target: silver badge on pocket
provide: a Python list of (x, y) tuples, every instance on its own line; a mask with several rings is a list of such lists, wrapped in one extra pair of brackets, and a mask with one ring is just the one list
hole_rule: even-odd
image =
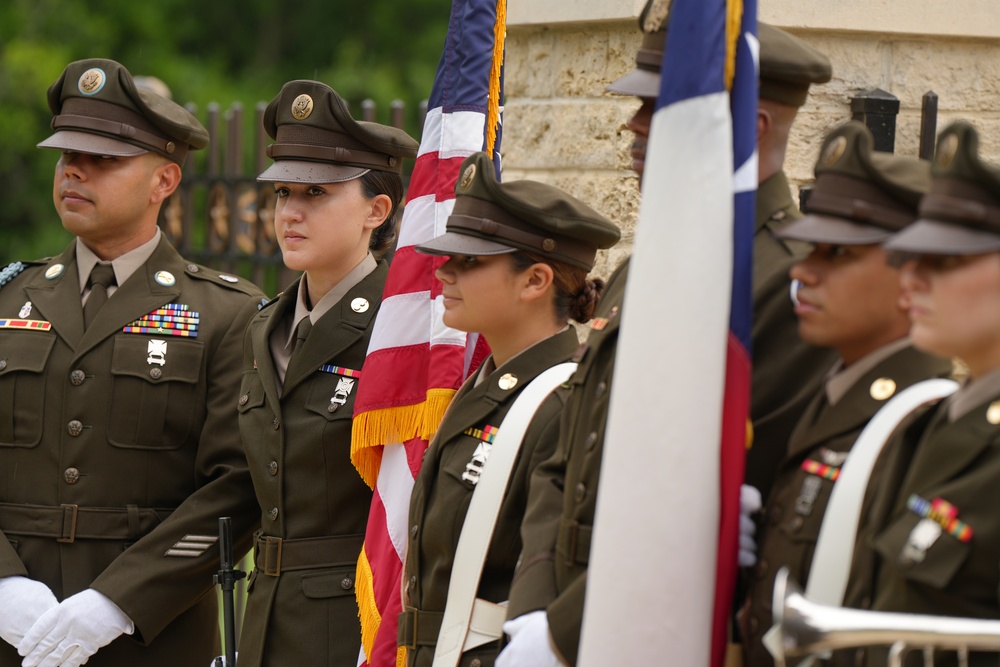
[(342, 405), (346, 404), (348, 398), (355, 385), (355, 380), (350, 378), (340, 377), (338, 381), (337, 387), (328, 407), (328, 411), (332, 413)]
[(165, 358), (167, 351), (167, 341), (163, 340), (152, 339), (148, 341), (147, 354), (148, 354), (147, 361), (148, 365), (157, 364), (161, 366), (165, 365)]
[(938, 522), (930, 518), (922, 518), (912, 530), (900, 555), (901, 563), (908, 565), (922, 562), (926, 558), (926, 553), (942, 534), (943, 530)]

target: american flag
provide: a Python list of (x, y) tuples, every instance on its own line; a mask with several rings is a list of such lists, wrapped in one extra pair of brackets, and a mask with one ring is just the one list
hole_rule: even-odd
[(622, 317), (589, 572), (580, 665), (649, 664), (722, 665), (736, 573), (738, 509), (747, 431), (750, 377), (750, 270), (757, 168), (756, 150), (757, 58), (756, 0), (674, 0), (670, 12), (660, 94), (652, 121), (643, 182), (643, 198)]
[(428, 111), (395, 252), (356, 397), (351, 461), (375, 491), (356, 579), (356, 588), (362, 624), (362, 661), (377, 667), (406, 664), (404, 652), (396, 647), (397, 617), (401, 610), (400, 581), (405, 546), (410, 493), (425, 450), (456, 390), (488, 353), (484, 340), (443, 326), (440, 286), (433, 273), (446, 259), (417, 253), (413, 247), (443, 233), (454, 202), (454, 186), (463, 158), (482, 149), (497, 157), (499, 148), (506, 0), (453, 0), (447, 37), (429, 100)]

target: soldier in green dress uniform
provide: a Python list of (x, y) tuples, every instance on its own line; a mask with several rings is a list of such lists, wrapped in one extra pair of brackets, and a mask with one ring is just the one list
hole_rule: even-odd
[[(598, 249), (612, 247), (620, 237), (618, 228), (585, 204), (551, 186), (527, 180), (498, 183), (493, 163), (484, 152), (465, 159), (456, 186), (455, 208), (448, 221), (446, 233), (418, 247), (418, 251), (450, 257), (436, 274), (442, 285), (445, 324), (456, 329), (482, 333), (493, 352), (456, 394), (427, 452), (412, 493), (404, 581), (404, 612), (400, 618), (400, 644), (406, 646), (410, 667), (431, 666), (453, 569), (469, 563), (455, 563), (456, 545), (464, 530), (475, 530), (480, 518), (466, 515), (497, 432), (503, 433), (507, 414), (524, 389), (542, 372), (571, 358), (580, 345), (569, 319), (582, 323), (590, 321), (604, 281), (586, 279)], [(504, 494), (477, 590), (464, 592), (488, 603), (506, 602), (521, 548), (520, 531), (532, 470), (553, 453), (565, 395), (558, 389), (541, 404), (529, 425)], [(496, 640), (474, 647), (467, 642), (459, 664), (470, 667), (492, 666), (498, 649)], [(499, 637), (504, 614), (501, 609), (493, 638)], [(593, 328), (600, 329), (608, 320), (594, 320)]]
[[(968, 369), (968, 378), (956, 392), (934, 406), (916, 411), (888, 440), (874, 471), (878, 483), (868, 485), (844, 605), (880, 611), (1000, 619), (1000, 518), (996, 512), (1000, 502), (1000, 167), (983, 160), (979, 154), (979, 137), (972, 125), (956, 122), (939, 135), (930, 192), (920, 201), (920, 220), (888, 240), (885, 247), (903, 263), (902, 282), (912, 324), (911, 337), (916, 348), (942, 356), (959, 358)], [(886, 665), (886, 647), (869, 649), (865, 657), (846, 650), (838, 664)], [(970, 653), (969, 665), (996, 665), (995, 653)], [(956, 653), (946, 652), (935, 660), (936, 665), (957, 665)], [(920, 650), (909, 654), (905, 665), (923, 664)]]
[(899, 269), (888, 265), (881, 243), (916, 219), (919, 199), (930, 187), (930, 165), (927, 161), (875, 152), (871, 132), (862, 123), (850, 122), (827, 135), (815, 168), (817, 181), (809, 200), (806, 217), (783, 228), (779, 235), (812, 244), (812, 253), (792, 266), (791, 275), (802, 285), (796, 294), (800, 336), (807, 342), (836, 350), (840, 360), (828, 370), (823, 385), (802, 414), (772, 487), (743, 625), (747, 665), (769, 667), (774, 662), (760, 640), (770, 627), (773, 586), (776, 573), (784, 565), (801, 584), (806, 585), (825, 510), (841, 468), (859, 434), (876, 412), (896, 393), (921, 380), (949, 375), (951, 362), (913, 348), (908, 336), (910, 325), (902, 294)]
[(77, 239), (57, 257), (9, 265), (0, 276), (0, 535), (0, 666), (28, 665), (165, 666), (205, 664), (218, 652), (218, 614), (211, 576), (218, 568), (218, 516), (232, 516), (236, 550), (247, 550), (256, 515), (236, 423), (241, 341), (246, 324), (261, 302), (261, 291), (244, 280), (183, 260), (157, 229), (157, 216), (163, 201), (177, 189), (187, 151), (206, 146), (209, 134), (190, 113), (170, 100), (137, 87), (125, 66), (111, 60), (91, 59), (71, 63), (48, 92), (55, 133), (38, 146), (62, 150), (55, 168), (53, 198), (62, 223)]
[(355, 667), (362, 639), (354, 587), (356, 565), (362, 546), (372, 494), (349, 460), (354, 399), (389, 268), (380, 258), (394, 240), (397, 208), (404, 195), (400, 173), (404, 157), (415, 157), (418, 143), (400, 129), (353, 120), (343, 99), (324, 83), (302, 80), (287, 83), (265, 110), (264, 127), (274, 142), (267, 151), (276, 162), (257, 178), (273, 185), (276, 194), (275, 231), (285, 265), (304, 274), (256, 314), (246, 331), (239, 403), (239, 425), (259, 506), (261, 527), (254, 544), (255, 565), (248, 583), (248, 599), (240, 645), (239, 665)]

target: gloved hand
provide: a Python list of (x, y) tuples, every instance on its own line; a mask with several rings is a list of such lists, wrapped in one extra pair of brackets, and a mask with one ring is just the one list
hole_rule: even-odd
[(542, 610), (528, 613), (503, 623), (503, 631), (511, 637), (510, 641), (497, 658), (495, 663), (496, 667), (559, 667), (564, 664), (557, 655), (550, 638), (549, 627), (546, 611)]
[(21, 667), (78, 667), (86, 662), (98, 650), (123, 634), (133, 634), (135, 625), (109, 598), (92, 589), (87, 589), (68, 598), (44, 614), (25, 635), (17, 647), (20, 655), (24, 657)]
[[(210, 667), (227, 667), (227, 661), (225, 655), (220, 655), (213, 659), (209, 666)], [(238, 651), (236, 651), (235, 658), (236, 662), (238, 662)]]
[(754, 537), (756, 530), (756, 525), (750, 515), (759, 511), (763, 505), (759, 490), (752, 486), (743, 483), (740, 492), (739, 540), (738, 555), (738, 563), (740, 567), (753, 567), (757, 561), (756, 555), (757, 545)]
[(57, 606), (58, 602), (53, 593), (45, 584), (22, 576), (9, 576), (0, 578), (0, 638), (16, 648), (24, 636), (36, 621), (51, 608)]

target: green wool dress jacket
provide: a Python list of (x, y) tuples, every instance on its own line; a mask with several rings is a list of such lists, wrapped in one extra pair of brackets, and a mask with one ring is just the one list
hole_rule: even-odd
[[(1000, 393), (951, 422), (946, 419), (948, 399), (918, 414), (897, 430), (877, 464), (878, 481), (868, 487), (845, 599), (845, 606), (874, 610), (1000, 620), (1000, 514)], [(842, 651), (835, 654), (836, 665), (886, 665), (885, 648), (863, 651)], [(970, 654), (970, 665), (997, 665), (996, 652)], [(935, 665), (957, 665), (954, 651), (937, 656)], [(906, 665), (920, 664), (920, 650), (907, 658)]]
[[(407, 664), (411, 667), (426, 667), (432, 664), (440, 620), (447, 600), (455, 553), (481, 468), (486, 465), (492, 430), (502, 426), (503, 420), (524, 388), (541, 373), (558, 364), (568, 361), (578, 347), (576, 331), (571, 327), (524, 350), (477, 384), (472, 378), (466, 382), (454, 398), (425, 456), (411, 496), (409, 519), (410, 532), (405, 565), (406, 589), (400, 627), (400, 638), (405, 645), (407, 630), (417, 630), (416, 647), (407, 649)], [(508, 600), (511, 583), (521, 550), (520, 530), (528, 496), (528, 487), (532, 471), (554, 453), (563, 399), (554, 391), (538, 408), (526, 432), (511, 474), (489, 547), (477, 597), (494, 603)], [(459, 665), (492, 666), (499, 649), (497, 641), (464, 652)]]
[[(763, 531), (760, 535), (757, 566), (751, 583), (745, 628), (746, 664), (755, 667), (772, 667), (773, 659), (761, 642), (762, 635), (772, 626), (772, 600), (775, 575), (782, 566), (787, 567), (795, 581), (805, 587), (826, 508), (840, 469), (861, 432), (878, 410), (895, 394), (920, 381), (936, 377), (947, 377), (951, 371), (951, 363), (907, 346), (870, 368), (832, 407), (827, 401), (825, 388), (821, 388), (803, 414), (790, 440), (787, 454), (779, 469), (768, 501)], [(890, 380), (894, 390), (886, 390)]]
[(511, 593), (509, 619), (540, 609), (546, 610), (551, 635), (560, 654), (572, 665), (576, 664), (580, 639), (590, 549), (616, 345), (620, 326), (628, 266), (627, 258), (613, 274), (601, 299), (586, 342), (573, 357), (581, 365), (570, 379), (566, 406), (561, 419), (558, 444), (553, 456), (536, 469), (532, 477), (527, 510), (522, 528), (524, 547), (521, 565), (517, 571)]
[(248, 599), (240, 643), (239, 663), (242, 667), (295, 665), (355, 667), (362, 641), (354, 581), (373, 493), (350, 462), (351, 434), (357, 375), (362, 369), (389, 268), (384, 260), (313, 325), (310, 334), (290, 357), (282, 391), (279, 385), (269, 346), (270, 334), (293, 318), (300, 279), (261, 309), (247, 328), (239, 403), (239, 424), (260, 510), (262, 531), (255, 542), (255, 565), (248, 583)]
[[(117, 289), (84, 332), (75, 244), (59, 256), (33, 263), (0, 289), (0, 557), (0, 576), (23, 575), (47, 584), (60, 600), (90, 587), (109, 597), (135, 623), (135, 634), (118, 638), (88, 660), (94, 666), (166, 666), (207, 664), (219, 651), (217, 605), (212, 576), (219, 568), (218, 516), (232, 516), (236, 551), (245, 553), (257, 518), (236, 422), (240, 367), (240, 345), (245, 325), (261, 304), (261, 292), (253, 284), (183, 260), (163, 238), (147, 261)], [(179, 311), (183, 306), (196, 325), (192, 336), (170, 335), (169, 330), (125, 331), (136, 321), (160, 309)], [(0, 642), (0, 666), (14, 667), (22, 663), (13, 647)], [(13, 328), (10, 322), (19, 318), (45, 322), (37, 328)]]
[(757, 214), (753, 252), (752, 306), (753, 310), (752, 337), (751, 419), (753, 426), (753, 442), (746, 459), (746, 482), (760, 490), (763, 498), (768, 498), (773, 479), (785, 454), (790, 435), (802, 413), (819, 388), (825, 373), (837, 359), (833, 350), (808, 345), (799, 338), (797, 320), (790, 297), (791, 280), (788, 273), (792, 265), (809, 254), (811, 246), (802, 242), (780, 239), (775, 235), (779, 230), (802, 216), (792, 199), (785, 173), (779, 172), (760, 183), (757, 193)]

